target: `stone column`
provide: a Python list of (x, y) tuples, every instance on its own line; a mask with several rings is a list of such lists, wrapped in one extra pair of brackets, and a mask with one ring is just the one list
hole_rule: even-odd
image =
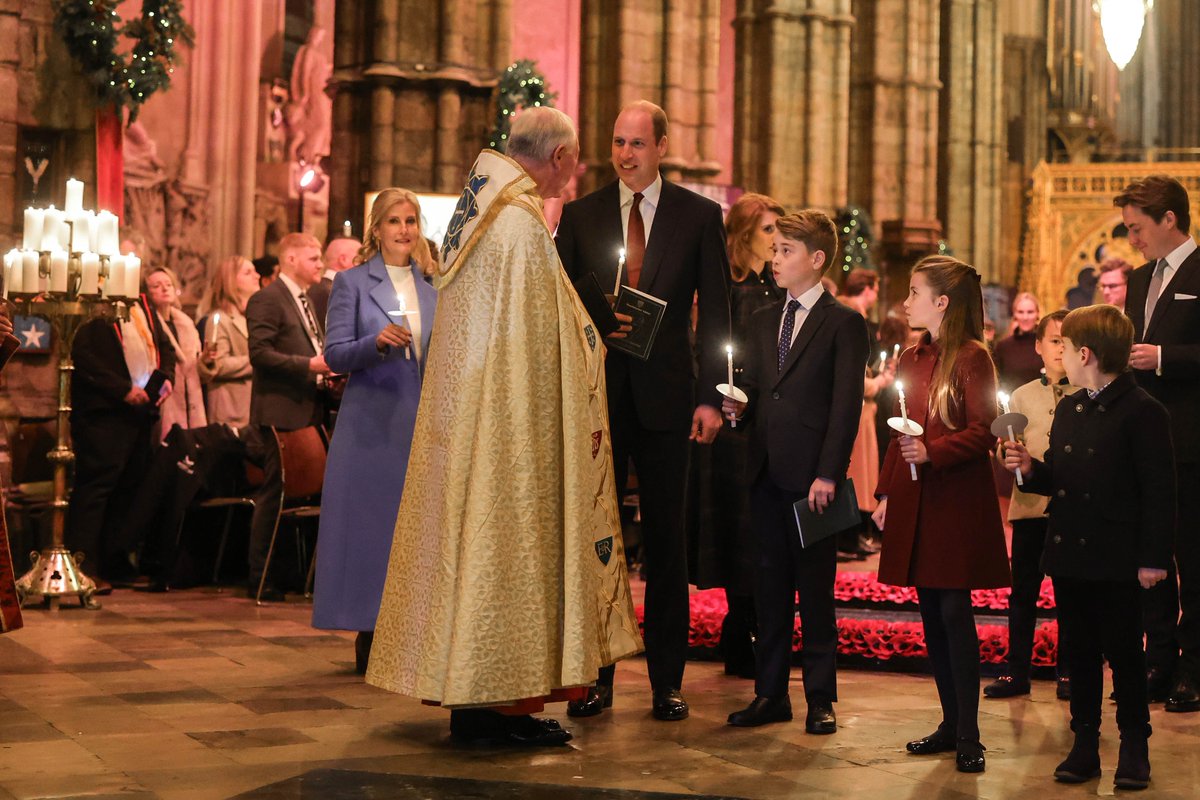
[(898, 301), (907, 293), (908, 270), (917, 258), (935, 249), (941, 230), (938, 214), (939, 68), (940, 0), (853, 0), (853, 11), (857, 26), (853, 37), (850, 94), (850, 131), (853, 144), (849, 165), (849, 202), (863, 206), (880, 223), (883, 269), (881, 294), (886, 305)]
[(581, 138), (581, 160), (588, 172), (580, 180), (581, 194), (611, 180), (610, 161), (612, 125), (622, 105), (642, 98), (660, 104), (669, 116), (668, 155), (663, 161), (663, 173), (672, 180), (709, 181), (722, 169), (715, 156), (716, 93), (720, 34), (720, 0), (694, 0), (690, 3), (665, 3), (653, 0), (585, 0), (582, 7), (581, 74), (579, 122)]
[[(1161, 60), (1161, 83), (1160, 127), (1155, 141), (1150, 143), (1166, 148), (1197, 147), (1200, 143), (1200, 83), (1196, 78), (1200, 73), (1200, 51), (1196, 48), (1200, 38), (1200, 16), (1193, 0), (1158, 0), (1150, 13), (1156, 18), (1153, 27), (1159, 37)], [(1185, 157), (1191, 160), (1197, 157), (1193, 154)]]
[(851, 29), (854, 23), (849, 0), (739, 0), (735, 21), (737, 70), (735, 78), (734, 182), (750, 190), (764, 192), (789, 207), (816, 206), (832, 211), (846, 204), (850, 132)]
[(938, 216), (943, 223), (944, 235), (957, 257), (977, 268), (987, 283), (1000, 278), (998, 253), (999, 241), (1001, 167), (1003, 136), (1003, 107), (1000, 101), (1002, 71), (1002, 34), (996, 0), (941, 0), (941, 72), (943, 88), (940, 97)]
[(445, 0), (437, 4), (408, 0), (378, 0), (374, 3), (338, 3), (336, 7), (334, 69), (330, 90), (335, 92), (329, 217), (331, 225), (350, 218), (356, 232), (362, 231), (364, 194), (394, 185), (420, 192), (458, 192), (493, 123), (492, 92), (509, 58), (511, 0)]

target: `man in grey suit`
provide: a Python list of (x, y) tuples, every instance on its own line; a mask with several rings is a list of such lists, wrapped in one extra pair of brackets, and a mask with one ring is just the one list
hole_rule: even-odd
[(313, 236), (291, 232), (280, 241), (280, 278), (253, 295), (246, 307), (250, 360), (253, 372), (250, 417), (252, 441), (247, 444), (252, 458), (261, 461), (265, 479), (257, 494), (250, 535), (249, 558), (249, 588), (252, 596), (263, 583), (262, 599), (282, 600), (283, 594), (263, 580), (268, 548), (282, 498), (282, 474), (279, 453), (270, 429), (295, 430), (321, 423), (323, 412), (322, 383), (330, 371), (323, 357), (324, 324), (315, 314), (306, 290), (319, 280), (323, 269), (320, 244)]

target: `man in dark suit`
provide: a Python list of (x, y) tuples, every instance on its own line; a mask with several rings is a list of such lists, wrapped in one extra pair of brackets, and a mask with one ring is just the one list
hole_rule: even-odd
[[(660, 107), (641, 100), (623, 109), (614, 126), (611, 155), (618, 180), (564, 207), (557, 233), (557, 249), (572, 282), (591, 272), (606, 290), (616, 283), (620, 249), (627, 254), (620, 281), (668, 303), (647, 361), (609, 348), (606, 363), (607, 392), (617, 487), (623, 496), (631, 457), (637, 472), (642, 523), (642, 554), (646, 573), (645, 634), (654, 716), (663, 720), (685, 719), (689, 709), (680, 692), (688, 642), (689, 613), (686, 547), (682, 519), (690, 439), (711, 444), (722, 423), (716, 385), (724, 380), (724, 347), (729, 338), (728, 265), (721, 209), (716, 203), (661, 178), (658, 167), (667, 147), (667, 118)], [(606, 668), (586, 699), (569, 706), (571, 716), (591, 716), (611, 705), (613, 669)], [(695, 375), (689, 332), (693, 298), (698, 293), (696, 355), (700, 375)]]
[(249, 589), (252, 597), (263, 583), (262, 599), (281, 600), (283, 594), (263, 581), (266, 557), (282, 498), (282, 475), (279, 455), (271, 429), (294, 430), (321, 423), (323, 413), (322, 384), (329, 371), (323, 356), (324, 325), (314, 313), (306, 290), (319, 279), (323, 268), (318, 240), (306, 234), (291, 233), (280, 241), (280, 277), (251, 297), (246, 308), (250, 361), (253, 369), (250, 420), (252, 434), (247, 446), (250, 457), (261, 462), (265, 480), (255, 499), (249, 546)]
[(744, 382), (748, 404), (725, 399), (725, 411), (736, 415), (749, 408), (751, 425), (747, 472), (752, 487), (750, 500), (755, 536), (755, 605), (758, 621), (755, 699), (746, 709), (729, 715), (729, 724), (746, 728), (793, 718), (788, 694), (795, 598), (798, 589), (803, 635), (802, 663), (807, 704), (806, 731), (813, 734), (835, 733), (837, 631), (833, 601), (837, 537), (831, 536), (802, 548), (793, 504), (806, 500), (811, 511), (824, 512), (846, 475), (861, 414), (869, 339), (863, 316), (825, 293), (820, 279), (838, 250), (836, 228), (829, 216), (811, 209), (777, 219), (772, 270), (778, 285), (788, 291), (786, 300), (758, 311), (752, 319)]
[(1190, 234), (1189, 197), (1183, 185), (1168, 175), (1152, 175), (1130, 184), (1113, 202), (1120, 209), (1132, 243), (1149, 261), (1129, 275), (1125, 310), (1134, 326), (1136, 339), (1129, 359), (1139, 385), (1164, 405), (1170, 414), (1178, 484), (1177, 527), (1174, 553), (1177, 570), (1148, 592), (1144, 603), (1147, 640), (1147, 676), (1152, 701), (1167, 695), (1166, 711), (1200, 712), (1200, 530), (1196, 527), (1200, 512), (1200, 252)]

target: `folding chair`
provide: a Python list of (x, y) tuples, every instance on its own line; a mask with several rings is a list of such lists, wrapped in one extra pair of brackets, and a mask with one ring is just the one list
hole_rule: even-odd
[[(261, 605), (261, 597), (269, 571), (280, 525), (284, 520), (295, 521), (320, 516), (319, 496), (323, 485), (328, 445), (327, 437), (322, 426), (311, 426), (295, 431), (272, 430), (280, 455), (282, 489), (280, 510), (274, 527), (256, 597), (256, 603)], [(315, 552), (308, 567), (305, 589), (306, 596), (311, 594), (315, 565)], [(305, 503), (313, 499), (317, 497), (317, 504)]]

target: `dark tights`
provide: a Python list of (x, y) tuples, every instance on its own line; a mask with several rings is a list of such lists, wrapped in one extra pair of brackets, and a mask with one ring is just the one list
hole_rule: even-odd
[(917, 588), (919, 603), (924, 629), (926, 644), (934, 675), (943, 715), (942, 729), (955, 735), (959, 740), (979, 741), (978, 714), (980, 682), (979, 644), (969, 589), (939, 589)]

